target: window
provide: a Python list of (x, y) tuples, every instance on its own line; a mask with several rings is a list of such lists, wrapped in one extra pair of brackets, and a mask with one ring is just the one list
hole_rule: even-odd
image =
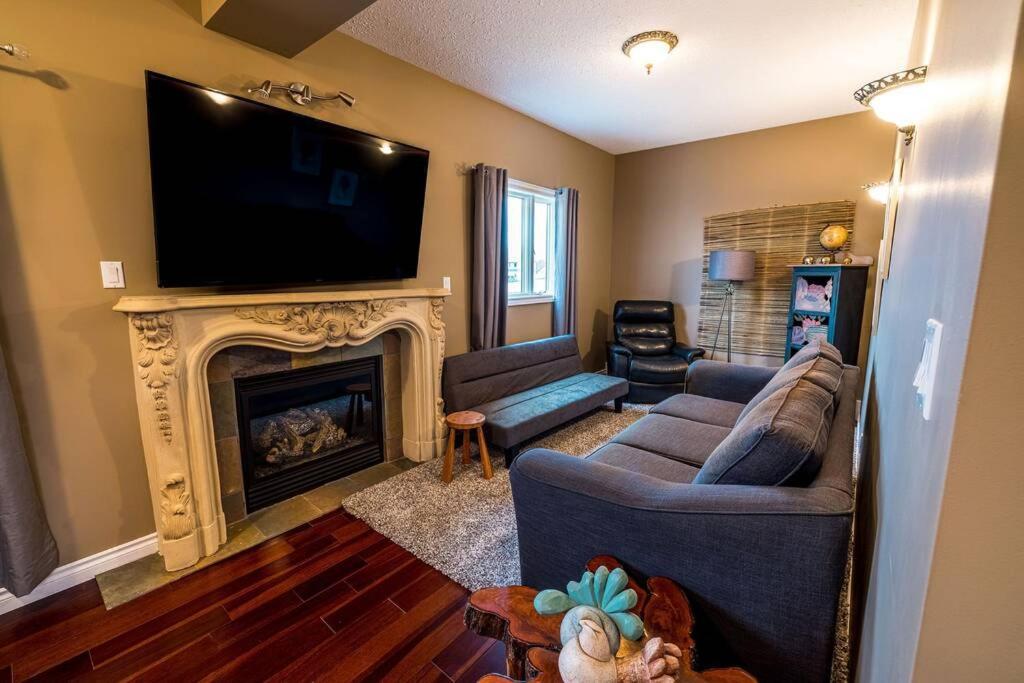
[(508, 296), (510, 305), (554, 301), (554, 276), (555, 192), (549, 189), (510, 179), (507, 199), (508, 239)]

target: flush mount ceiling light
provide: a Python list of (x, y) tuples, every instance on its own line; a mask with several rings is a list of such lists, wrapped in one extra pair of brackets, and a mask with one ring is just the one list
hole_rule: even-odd
[(649, 76), (654, 65), (664, 59), (678, 44), (678, 37), (672, 32), (661, 30), (645, 31), (627, 39), (622, 46), (623, 53), (633, 61), (644, 67)]
[(927, 65), (891, 74), (866, 84), (854, 93), (854, 99), (859, 103), (874, 110), (875, 114), (881, 119), (897, 125), (900, 131), (905, 133), (908, 145), (912, 138), (914, 127), (925, 108), (924, 85), (927, 72)]

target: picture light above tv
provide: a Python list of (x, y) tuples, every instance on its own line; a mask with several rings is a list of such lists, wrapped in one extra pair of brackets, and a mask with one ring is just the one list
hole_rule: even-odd
[(399, 279), (416, 277), (429, 152), (265, 104), (147, 71), (146, 81), (158, 281), (161, 287), (208, 286), (277, 286)]

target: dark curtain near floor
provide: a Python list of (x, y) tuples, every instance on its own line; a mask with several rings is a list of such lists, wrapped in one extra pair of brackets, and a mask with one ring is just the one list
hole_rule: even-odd
[(556, 291), (553, 309), (553, 335), (577, 334), (577, 256), (579, 191), (568, 187), (558, 189), (556, 197), (556, 239), (555, 250), (556, 272)]
[(56, 545), (42, 508), (25, 452), (18, 416), (1, 347), (0, 348), (0, 586), (17, 596), (25, 595), (38, 585), (58, 565), (58, 555)]
[(479, 164), (473, 170), (472, 194), (473, 200), (471, 302), (471, 349), (480, 350), (503, 346), (506, 338), (508, 257), (507, 252), (507, 170)]

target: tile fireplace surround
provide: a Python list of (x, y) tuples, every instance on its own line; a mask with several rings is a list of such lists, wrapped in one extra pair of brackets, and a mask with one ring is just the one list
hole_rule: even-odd
[(160, 551), (167, 571), (183, 569), (216, 552), (226, 539), (226, 521), (222, 505), (207, 370), (209, 362), (218, 352), (235, 345), (258, 346), (295, 353), (366, 343), (393, 329), (401, 339), (402, 452), (413, 461), (426, 461), (440, 454), (444, 443), (445, 429), (440, 380), (445, 341), (441, 312), (448, 289), (400, 289), (396, 290), (189, 296), (122, 297), (114, 309), (128, 315), (140, 424)]

